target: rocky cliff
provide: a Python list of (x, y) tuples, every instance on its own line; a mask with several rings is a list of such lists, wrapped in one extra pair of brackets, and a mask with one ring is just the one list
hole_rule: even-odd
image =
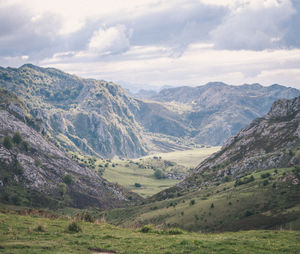
[(0, 85), (5, 88), (15, 93), (25, 101), (30, 111), (31, 115), (36, 119), (43, 123), (42, 128), (54, 141), (66, 148), (92, 154), (100, 155), (106, 157), (112, 157), (116, 155), (123, 157), (137, 157), (146, 154), (147, 150), (141, 126), (135, 120), (130, 109), (134, 109), (138, 110), (138, 103), (130, 97), (118, 85), (108, 82), (89, 79), (82, 79), (77, 77), (52, 68), (42, 68), (28, 64), (17, 69), (11, 68), (0, 68)]
[[(219, 181), (223, 181), (228, 177), (235, 179), (256, 171), (274, 168), (285, 167), (289, 167), (300, 163), (300, 158), (299, 154), (300, 146), (300, 96), (290, 100), (284, 99), (274, 102), (268, 114), (260, 118), (255, 119), (250, 125), (244, 128), (234, 136), (227, 141), (220, 151), (198, 165), (192, 175), (179, 185), (198, 185), (212, 184)], [(209, 178), (209, 182), (205, 180)]]
[(1, 100), (0, 109), (0, 197), (1, 202), (20, 205), (57, 208), (61, 206), (68, 206), (81, 208), (90, 207), (97, 207), (101, 209), (117, 207), (123, 205), (129, 201), (139, 197), (135, 194), (131, 193), (119, 186), (110, 183), (103, 179), (92, 170), (76, 163), (68, 157), (65, 153), (49, 142), (29, 125), (34, 125), (30, 119), (30, 115), (25, 105), (12, 94), (0, 89), (0, 96)]

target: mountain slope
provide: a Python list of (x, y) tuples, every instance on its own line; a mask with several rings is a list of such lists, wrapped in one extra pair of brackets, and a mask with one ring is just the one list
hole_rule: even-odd
[(1, 100), (0, 109), (0, 192), (0, 198), (1, 202), (18, 205), (56, 208), (63, 206), (68, 206), (81, 208), (88, 207), (97, 207), (102, 209), (116, 207), (123, 205), (128, 202), (128, 198), (133, 199), (138, 198), (138, 196), (125, 190), (119, 186), (109, 183), (96, 174), (95, 171), (80, 165), (70, 159), (67, 155), (52, 144), (47, 141), (35, 130), (26, 124), (31, 123), (29, 114), (24, 104), (20, 101), (12, 94), (0, 89), (0, 96)]
[(222, 144), (230, 137), (235, 134), (243, 127), (250, 123), (254, 118), (259, 117), (267, 113), (273, 102), (278, 99), (283, 98), (290, 99), (300, 95), (300, 91), (294, 88), (289, 88), (278, 85), (273, 85), (268, 87), (264, 87), (258, 84), (236, 86), (232, 86), (219, 82), (209, 83), (203, 86), (193, 87), (182, 87), (165, 89), (147, 99), (161, 102), (167, 104), (177, 104), (188, 109), (181, 114), (181, 118), (186, 128), (190, 128), (191, 132), (189, 134), (196, 143), (203, 143), (213, 145), (218, 145)]
[(0, 68), (0, 86), (15, 93), (23, 99), (35, 120), (43, 123), (40, 127), (43, 133), (50, 137), (53, 142), (71, 151), (110, 158), (115, 156), (131, 158), (145, 155), (151, 152), (166, 152), (191, 148), (198, 144), (217, 145), (223, 144), (226, 139), (251, 122), (254, 118), (262, 116), (277, 98), (290, 98), (300, 95), (299, 90), (276, 85), (265, 87), (258, 85), (229, 86), (222, 83), (210, 83), (204, 86), (196, 87), (184, 87), (165, 89), (152, 96), (150, 100), (136, 99), (130, 96), (119, 86), (110, 82), (80, 78), (52, 68), (43, 68), (29, 64), (16, 68)]
[(300, 97), (289, 100), (283, 99), (275, 102), (268, 114), (261, 118), (256, 119), (227, 142), (221, 150), (202, 162), (189, 176), (175, 186), (160, 192), (148, 199), (145, 205), (132, 209), (114, 210), (108, 213), (107, 220), (113, 223), (129, 226), (151, 223), (164, 227), (180, 227), (188, 230), (201, 231), (229, 231), (256, 229), (277, 229), (281, 228), (300, 229), (300, 106)]
[(73, 76), (52, 68), (42, 68), (27, 64), (17, 69), (11, 68), (0, 68), (0, 85), (22, 97), (34, 117), (44, 123), (44, 131), (63, 146), (76, 151), (82, 151), (91, 154), (96, 154), (108, 157), (112, 157), (116, 155), (128, 157), (136, 157), (146, 154), (147, 149), (143, 139), (141, 126), (136, 122), (129, 108), (135, 108), (139, 106), (136, 101), (130, 97), (117, 85), (103, 81), (98, 81), (90, 79), (83, 79)]

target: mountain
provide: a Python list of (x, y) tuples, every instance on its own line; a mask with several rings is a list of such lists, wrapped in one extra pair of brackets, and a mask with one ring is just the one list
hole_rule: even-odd
[[(278, 85), (274, 85), (267, 87), (262, 86), (258, 84), (235, 86), (231, 86), (220, 82), (212, 82), (203, 86), (191, 87), (187, 86), (167, 89), (164, 89), (157, 94), (147, 98), (147, 99), (157, 101), (169, 105), (169, 109), (176, 106), (183, 109), (180, 115), (181, 121), (184, 126), (195, 143), (202, 143), (212, 145), (218, 145), (222, 144), (230, 137), (237, 133), (243, 127), (250, 123), (254, 118), (259, 117), (267, 113), (272, 104), (275, 100), (283, 98), (290, 99), (300, 95), (300, 91), (296, 89)], [(183, 135), (180, 132), (178, 136)]]
[(260, 171), (275, 168), (291, 167), (300, 164), (300, 96), (290, 100), (284, 99), (278, 100), (274, 102), (270, 110), (265, 116), (253, 120), (251, 124), (247, 126), (227, 141), (220, 151), (212, 155), (197, 166), (191, 175), (175, 186), (164, 193), (156, 194), (160, 197), (168, 197), (167, 193), (171, 193), (175, 192), (201, 188), (203, 186), (213, 185), (231, 180), (236, 180), (241, 178), (246, 175)]
[(0, 202), (8, 204), (39, 207), (58, 208), (67, 206), (80, 208), (95, 207), (102, 209), (119, 207), (127, 203), (131, 200), (140, 199), (137, 195), (130, 192), (119, 186), (109, 183), (98, 175), (95, 171), (80, 165), (68, 157), (65, 153), (49, 142), (37, 131), (43, 123), (35, 121), (29, 113), (24, 103), (11, 93), (0, 88), (0, 196)]
[(230, 86), (223, 83), (209, 83), (203, 86), (191, 87), (167, 88), (145, 99), (135, 98), (129, 95), (119, 85), (101, 80), (85, 79), (74, 76), (53, 68), (43, 68), (29, 64), (17, 68), (0, 68), (0, 86), (16, 94), (23, 99), (32, 117), (37, 121), (41, 122), (41, 132), (57, 145), (75, 152), (88, 154), (108, 158), (116, 156), (129, 158), (138, 157), (151, 153), (165, 152), (188, 149), (198, 144), (217, 145), (223, 144), (227, 138), (235, 134), (243, 127), (250, 123), (254, 118), (262, 116), (277, 98), (291, 98), (300, 95), (300, 90), (276, 85), (265, 87), (257, 84), (238, 86)]
[(234, 136), (228, 140), (221, 150), (199, 164), (189, 176), (176, 185), (149, 198), (144, 205), (138, 207), (113, 210), (107, 213), (107, 218), (109, 222), (124, 226), (141, 225), (151, 223), (160, 227), (178, 227), (199, 232), (214, 231), (231, 231), (256, 229), (300, 229), (300, 194), (300, 96), (290, 100), (285, 99), (277, 100), (266, 115), (253, 121)]
[(143, 131), (140, 125), (136, 121), (130, 110), (138, 107), (137, 102), (126, 94), (118, 85), (108, 82), (89, 79), (82, 79), (77, 77), (52, 68), (42, 68), (28, 64), (17, 69), (11, 68), (0, 68), (0, 82), (1, 86), (13, 92), (22, 98), (26, 103), (32, 115), (37, 119), (44, 123), (43, 127), (44, 131), (57, 142), (61, 145), (69, 149), (77, 151), (82, 151), (86, 153), (110, 157), (117, 155), (125, 157), (134, 157), (145, 155), (147, 150), (145, 142), (142, 135)]

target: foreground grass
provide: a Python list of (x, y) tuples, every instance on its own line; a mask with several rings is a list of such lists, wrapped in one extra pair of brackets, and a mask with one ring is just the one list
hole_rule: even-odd
[(78, 222), (83, 231), (76, 233), (71, 233), (66, 230), (71, 221), (64, 219), (52, 219), (12, 214), (6, 214), (0, 213), (0, 253), (100, 253), (104, 250), (110, 250), (114, 253), (213, 253), (279, 253), (300, 253), (299, 237), (300, 231), (248, 231), (232, 233), (210, 234), (185, 233), (177, 235), (171, 235), (161, 232), (157, 233), (142, 233), (137, 230), (119, 228), (105, 223), (96, 223)]

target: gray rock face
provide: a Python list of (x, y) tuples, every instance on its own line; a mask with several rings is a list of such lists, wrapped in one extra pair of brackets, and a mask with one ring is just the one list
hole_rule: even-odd
[(220, 181), (226, 176), (238, 178), (244, 175), (261, 170), (273, 168), (294, 166), (296, 159), (292, 151), (294, 146), (300, 143), (300, 138), (299, 134), (300, 126), (300, 97), (289, 100), (284, 99), (275, 101), (268, 114), (261, 118), (257, 118), (248, 126), (243, 129), (227, 141), (220, 151), (210, 157), (197, 166), (194, 173), (178, 185), (182, 187), (187, 186), (195, 186), (202, 185), (195, 180), (195, 176), (204, 172), (210, 172), (210, 184)]
[[(119, 207), (128, 201), (128, 196), (132, 194), (120, 187), (113, 184), (109, 183), (103, 179), (92, 170), (78, 164), (72, 160), (62, 151), (47, 141), (36, 131), (17, 118), (6, 110), (0, 110), (0, 141), (5, 136), (13, 136), (17, 131), (21, 134), (23, 141), (27, 142), (29, 148), (24, 149), (23, 144), (16, 144), (10, 149), (5, 148), (0, 142), (0, 170), (3, 174), (0, 177), (1, 184), (0, 188), (5, 188), (12, 184), (19, 184), (23, 186), (27, 189), (61, 202), (64, 200), (60, 191), (60, 183), (63, 183), (65, 175), (70, 175), (73, 179), (72, 183), (68, 184), (66, 194), (69, 197), (67, 205), (81, 208), (85, 207), (94, 206), (101, 208)], [(10, 174), (15, 171), (17, 167), (21, 167), (23, 172), (12, 176), (13, 182), (5, 180), (4, 175), (6, 171)]]

